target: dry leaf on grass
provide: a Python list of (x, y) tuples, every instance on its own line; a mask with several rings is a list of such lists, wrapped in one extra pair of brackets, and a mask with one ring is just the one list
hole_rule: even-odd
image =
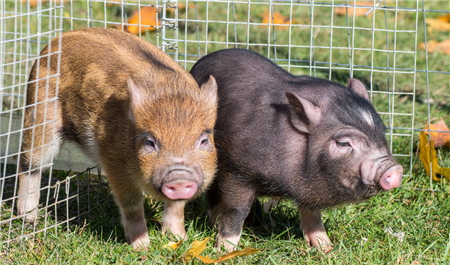
[[(430, 132), (431, 136), (431, 140), (435, 141), (434, 142), (434, 147), (437, 148), (446, 145), (450, 147), (450, 131), (448, 127), (442, 118), (441, 119), (441, 120), (435, 124), (431, 124), (430, 126), (430, 130), (441, 131), (448, 131), (446, 132)], [(428, 124), (422, 129), (427, 130), (428, 130)], [(424, 131), (426, 132), (424, 133), (428, 135), (428, 131)]]
[(446, 13), (448, 14), (444, 16), (439, 16), (438, 19), (448, 23), (450, 23), (450, 13)]
[[(439, 52), (449, 55), (450, 55), (450, 39), (439, 42), (438, 42), (434, 40), (431, 40), (427, 42), (427, 51), (429, 52), (433, 52), (436, 50)], [(419, 46), (420, 49), (425, 50), (425, 43), (423, 42), (421, 42)]]
[[(272, 13), (266, 10), (263, 15), (263, 18), (262, 23), (268, 25), (270, 22), (270, 25), (276, 24), (274, 25), (281, 24), (287, 25), (291, 24), (289, 20), (289, 17), (284, 16), (280, 13), (278, 12), (274, 12), (272, 18)], [(288, 26), (275, 26), (276, 28), (281, 29), (287, 29), (290, 27)], [(261, 25), (261, 27), (265, 27), (265, 25)]]
[[(139, 32), (152, 31), (156, 29), (155, 26), (160, 26), (160, 21), (158, 20), (157, 22), (156, 17), (157, 9), (154, 7), (149, 6), (141, 8), (141, 10), (136, 10), (128, 21), (127, 23), (130, 24), (137, 24), (135, 25), (128, 25), (127, 27), (127, 31), (133, 34), (139, 34)], [(139, 13), (140, 15), (140, 21), (142, 23), (139, 23)], [(139, 24), (142, 25), (141, 26), (139, 31), (139, 29)]]
[(429, 146), (434, 144), (432, 139), (429, 143), (428, 138), (423, 130), (420, 134), (419, 152), (419, 156), (428, 176), (430, 176), (430, 162), (432, 166), (432, 175), (433, 180), (438, 181), (442, 180), (440, 176), (444, 176), (450, 182), (450, 168), (443, 168), (438, 165), (438, 161), (435, 148)]
[(438, 19), (427, 18), (426, 20), (425, 18), (425, 22), (432, 30), (441, 31), (450, 31), (450, 23), (447, 21), (442, 20), (444, 19), (436, 18)]
[(40, 2), (42, 4), (45, 2), (49, 1), (47, 0), (22, 0), (22, 4), (26, 4), (28, 2), (30, 3), (30, 7), (37, 7), (38, 3)]
[[(363, 16), (371, 9), (369, 8), (360, 8), (356, 7), (355, 12), (355, 16)], [(347, 13), (347, 7), (338, 7), (334, 9), (334, 13), (337, 15), (346, 15)], [(373, 6), (373, 2), (358, 2), (357, 1), (356, 6)], [(353, 6), (349, 6), (348, 9), (348, 14), (349, 16), (353, 16), (354, 8)], [(371, 15), (372, 13), (368, 14)]]
[[(206, 249), (207, 242), (209, 241), (210, 237), (209, 237), (201, 241), (194, 240), (190, 248), (188, 249), (183, 257), (183, 262), (190, 262), (193, 258), (197, 258), (201, 260), (201, 261), (205, 263), (210, 264), (221, 262), (234, 258), (238, 256), (244, 256), (253, 254), (259, 251), (258, 249), (248, 248), (238, 251), (234, 251), (224, 255), (216, 259), (209, 258), (208, 256), (203, 256), (199, 255)], [(164, 247), (172, 249), (176, 249), (181, 245), (182, 241), (180, 241), (177, 243), (171, 242)]]

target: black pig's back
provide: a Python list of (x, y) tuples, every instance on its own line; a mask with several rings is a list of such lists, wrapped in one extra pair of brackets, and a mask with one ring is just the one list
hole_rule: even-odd
[(301, 157), (305, 150), (306, 135), (299, 133), (291, 134), (294, 129), (289, 120), (288, 100), (283, 92), (301, 90), (294, 82), (299, 79), (313, 80), (309, 77), (295, 77), (272, 62), (259, 54), (251, 51), (238, 49), (228, 49), (209, 54), (207, 58), (199, 60), (196, 65), (192, 68), (191, 73), (200, 85), (206, 82), (210, 75), (214, 76), (218, 85), (219, 106), (215, 132), (216, 145), (218, 150), (219, 161), (226, 170), (247, 183), (251, 183), (259, 195), (269, 195), (290, 196), (285, 193), (292, 184), (291, 180), (301, 167), (302, 161)]

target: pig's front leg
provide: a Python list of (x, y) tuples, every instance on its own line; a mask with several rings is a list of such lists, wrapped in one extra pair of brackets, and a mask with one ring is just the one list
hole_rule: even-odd
[[(235, 250), (239, 243), (245, 218), (246, 218), (249, 213), (254, 197), (254, 191), (240, 183), (232, 184), (228, 183), (222, 187), (223, 191), (222, 199), (218, 205), (219, 232), (217, 238), (216, 245), (221, 252), (221, 245), (223, 245), (228, 252)], [(227, 190), (224, 189), (226, 186)]]
[(320, 247), (322, 251), (327, 252), (332, 251), (331, 241), (328, 236), (322, 222), (320, 210), (304, 210), (299, 207), (301, 214), (301, 227), (303, 231), (306, 242), (310, 246)]
[(187, 201), (166, 201), (164, 207), (163, 218), (162, 216), (163, 222), (163, 231), (165, 232), (169, 231), (178, 239), (185, 239), (186, 235), (184, 224), (184, 209)]
[(125, 231), (125, 235), (128, 243), (132, 245), (135, 250), (139, 250), (146, 249), (150, 242), (148, 235), (148, 231), (145, 217), (143, 204), (144, 198), (142, 190), (130, 181), (123, 181), (125, 178), (116, 178), (115, 175), (107, 174), (111, 172), (106, 169), (107, 177), (115, 197), (121, 213), (122, 223)]

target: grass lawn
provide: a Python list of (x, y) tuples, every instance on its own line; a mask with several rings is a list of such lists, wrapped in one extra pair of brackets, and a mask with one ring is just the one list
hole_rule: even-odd
[[(327, 254), (306, 245), (299, 227), (299, 216), (295, 206), (289, 200), (283, 200), (263, 217), (263, 226), (245, 225), (240, 244), (241, 249), (250, 247), (260, 249), (257, 254), (231, 259), (230, 264), (450, 264), (450, 187), (446, 181), (431, 183), (416, 153), (419, 131), (430, 118), (433, 123), (442, 118), (450, 125), (450, 56), (436, 52), (428, 54), (416, 47), (425, 40), (424, 32), (429, 40), (442, 41), (449, 38), (449, 33), (424, 28), (424, 12), (415, 12), (417, 1), (387, 1), (386, 5), (400, 9), (377, 10), (374, 16), (350, 17), (334, 15), (334, 10), (347, 1), (315, 1), (314, 9), (307, 3), (274, 2), (273, 12), (278, 12), (289, 18), (292, 13), (292, 26), (285, 28), (268, 26), (262, 23), (262, 17), (269, 9), (269, 3), (260, 1), (209, 2), (178, 1), (187, 5), (187, 10), (179, 9), (178, 56), (167, 50), (188, 71), (201, 55), (225, 48), (250, 48), (274, 60), (292, 73), (312, 75), (344, 83), (351, 76), (361, 79), (368, 87), (374, 105), (389, 128), (387, 136), (398, 161), (404, 166), (406, 175), (400, 188), (382, 193), (364, 202), (324, 210), (322, 214), (326, 229), (334, 245), (334, 250)], [(217, 258), (217, 250), (213, 247), (216, 230), (207, 225), (206, 201), (203, 197), (187, 205), (185, 222), (189, 237), (176, 251), (166, 248), (169, 238), (161, 233), (162, 203), (148, 198), (145, 205), (151, 245), (147, 251), (134, 251), (126, 242), (117, 207), (110, 192), (103, 183), (97, 194), (82, 197), (79, 204), (98, 206), (83, 216), (80, 222), (72, 222), (32, 236), (25, 240), (11, 243), (8, 249), (0, 243), (0, 264), (179, 264), (185, 263), (183, 257), (193, 241), (212, 237), (202, 255)], [(92, 14), (85, 1), (65, 2), (64, 17), (85, 18), (89, 16), (95, 20), (91, 25), (103, 27), (102, 21), (121, 21), (121, 6), (92, 2)], [(87, 21), (64, 18), (63, 31), (87, 26)], [(439, 166), (450, 167), (450, 149), (445, 147), (438, 150)], [(450, 11), (447, 1), (426, 1), (425, 9)], [(155, 44), (160, 43), (156, 32), (147, 32), (141, 37)], [(425, 13), (426, 18), (435, 18), (446, 13), (429, 11)], [(9, 227), (0, 224), (0, 240), (5, 237)], [(14, 1), (6, 0), (4, 9), (14, 9)], [(69, 172), (53, 172), (56, 179), (65, 177)], [(168, 30), (167, 37), (175, 39), (175, 32)], [(200, 260), (194, 259), (187, 264), (202, 264)], [(2, 213), (10, 211), (7, 205), (2, 205)], [(136, 6), (126, 9), (129, 17)], [(46, 226), (51, 226), (53, 220), (48, 217)], [(24, 75), (15, 82), (26, 82)], [(24, 231), (33, 231), (32, 227), (26, 226)], [(13, 80), (5, 78), (6, 86)], [(36, 228), (45, 227), (41, 221)], [(18, 219), (14, 225), (22, 225)], [(417, 6), (422, 9), (422, 0)], [(315, 47), (311, 53), (310, 45)]]

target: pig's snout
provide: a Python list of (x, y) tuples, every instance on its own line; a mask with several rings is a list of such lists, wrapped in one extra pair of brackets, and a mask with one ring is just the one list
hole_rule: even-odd
[(192, 170), (184, 168), (173, 168), (173, 167), (167, 171), (167, 175), (165, 176), (165, 180), (162, 184), (161, 189), (162, 193), (168, 198), (172, 200), (184, 199), (188, 199), (192, 197), (196, 193), (198, 189), (198, 185), (196, 181), (195, 182), (196, 176), (195, 178), (196, 173), (195, 170)]
[(179, 179), (163, 184), (162, 188), (162, 192), (170, 199), (174, 200), (181, 199), (188, 199), (192, 197), (196, 192), (198, 188), (197, 184), (195, 182), (183, 179)]
[(389, 190), (400, 186), (402, 181), (403, 167), (400, 165), (395, 165), (384, 172), (381, 177), (379, 181), (381, 187), (385, 190)]

